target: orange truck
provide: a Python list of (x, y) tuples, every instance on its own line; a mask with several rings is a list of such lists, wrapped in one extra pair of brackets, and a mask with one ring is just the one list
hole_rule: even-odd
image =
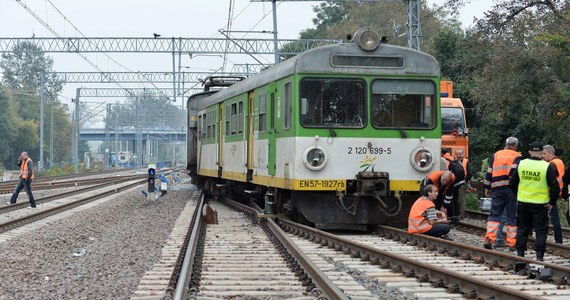
[(460, 98), (453, 98), (453, 81), (440, 81), (441, 105), (442, 131), (442, 147), (451, 148), (452, 150), (452, 156), (455, 156), (456, 150), (460, 148), (463, 149), (464, 157), (468, 159), (468, 128), (466, 122), (464, 107)]

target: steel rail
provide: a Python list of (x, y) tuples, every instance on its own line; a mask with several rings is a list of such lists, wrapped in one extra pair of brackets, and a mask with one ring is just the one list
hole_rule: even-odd
[(234, 207), (247, 213), (253, 213), (259, 218), (266, 218), (268, 226), (273, 233), (286, 248), (289, 252), (297, 261), (301, 267), (309, 276), (322, 293), (321, 297), (325, 297), (327, 299), (349, 299), (314, 263), (304, 255), (302, 251), (296, 246), (294, 242), (287, 238), (283, 231), (275, 222), (274, 217), (267, 217), (261, 214), (260, 210), (253, 208), (232, 200), (225, 199), (225, 202)]
[(194, 268), (194, 264), (196, 255), (196, 251), (198, 244), (200, 229), (204, 224), (203, 218), (201, 217), (201, 213), (204, 207), (205, 201), (205, 194), (202, 192), (199, 203), (194, 212), (192, 223), (193, 224), (189, 240), (186, 244), (187, 247), (185, 251), (182, 266), (178, 278), (174, 294), (171, 299), (181, 300), (188, 296), (188, 289), (191, 276), (189, 276)]
[[(474, 219), (487, 220), (489, 216), (489, 212), (484, 212), (473, 210), (469, 210), (465, 210), (466, 217), (472, 218)], [(570, 227), (562, 227), (562, 231), (563, 237), (570, 239)], [(553, 236), (553, 226), (549, 224), (549, 234)]]
[(506, 253), (469, 245), (453, 241), (446, 240), (425, 235), (410, 234), (407, 231), (387, 226), (377, 226), (376, 232), (381, 236), (387, 236), (394, 239), (408, 242), (413, 245), (424, 245), (444, 249), (449, 253), (456, 253), (465, 258), (471, 258), (480, 263), (486, 263), (493, 267), (500, 267), (507, 270), (511, 270), (515, 269), (515, 265), (519, 263), (531, 263), (537, 265), (542, 265), (552, 270), (552, 279), (561, 284), (568, 284), (567, 282), (570, 277), (570, 268), (545, 262), (538, 261), (528, 258), (520, 257)]
[(352, 252), (354, 256), (380, 264), (384, 267), (388, 267), (400, 269), (405, 273), (411, 274), (423, 281), (429, 281), (440, 285), (459, 290), (465, 295), (469, 297), (503, 299), (540, 299), (540, 297), (535, 297), (525, 293), (493, 284), (488, 281), (478, 279), (456, 272), (448, 270), (387, 251), (382, 250), (306, 226), (281, 218), (277, 218), (282, 228), (295, 234), (302, 236), (322, 245), (332, 247), (338, 250), (348, 251)]
[[(106, 186), (137, 179), (139, 179), (135, 177), (127, 177), (123, 178), (118, 178), (117, 180), (109, 181), (105, 183), (94, 186), (87, 187), (57, 194), (47, 196), (40, 198), (35, 199), (36, 204), (39, 204), (47, 202), (51, 200), (58, 199), (77, 194), (81, 194), (90, 191), (98, 189)], [(0, 206), (0, 213), (17, 209), (29, 205), (29, 202), (22, 202), (11, 205), (7, 206)]]
[[(555, 255), (570, 259), (570, 245), (564, 244), (560, 244), (548, 241), (546, 243), (547, 247), (546, 248), (546, 252)], [(486, 232), (486, 228), (478, 225), (472, 224), (462, 221), (455, 223), (455, 228), (465, 228), (471, 231), (476, 232), (483, 237)], [(528, 236), (529, 247), (533, 247), (537, 239), (533, 236)]]

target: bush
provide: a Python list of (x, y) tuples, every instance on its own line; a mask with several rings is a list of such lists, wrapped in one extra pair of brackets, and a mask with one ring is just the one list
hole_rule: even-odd
[(477, 210), (477, 212), (480, 208), (480, 202), (479, 197), (477, 193), (466, 193), (465, 196), (465, 209), (473, 210)]

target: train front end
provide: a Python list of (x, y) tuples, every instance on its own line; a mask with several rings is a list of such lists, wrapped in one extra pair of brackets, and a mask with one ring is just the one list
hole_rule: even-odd
[[(309, 51), (297, 60), (295, 115), (300, 116), (294, 139), (279, 139), (276, 148), (295, 156), (295, 163), (286, 173), (291, 172), (294, 184), (287, 202), (283, 203), (283, 212), (300, 215), (305, 220), (319, 228), (363, 229), (370, 224), (388, 224), (405, 226), (410, 207), (419, 196), (420, 181), (432, 171), (439, 169), (441, 128), (439, 118), (439, 66), (434, 58), (424, 53), (407, 48), (380, 43), (378, 35), (369, 30), (362, 30), (356, 33), (353, 43), (339, 45), (324, 53)], [(277, 158), (277, 165), (287, 165), (288, 155)]]

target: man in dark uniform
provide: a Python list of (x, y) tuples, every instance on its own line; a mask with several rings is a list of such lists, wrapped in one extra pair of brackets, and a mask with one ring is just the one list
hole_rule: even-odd
[(516, 244), (517, 255), (524, 257), (527, 246), (527, 241), (528, 237), (533, 230), (536, 232), (536, 239), (535, 243), (536, 259), (542, 261), (546, 248), (546, 242), (548, 231), (548, 213), (556, 203), (560, 190), (557, 180), (557, 171), (554, 165), (542, 160), (543, 146), (541, 142), (536, 141), (531, 144), (529, 151), (530, 158), (521, 160), (510, 181), (510, 187), (517, 198), (518, 204)]
[(509, 187), (509, 181), (511, 176), (519, 162), (522, 158), (521, 153), (517, 151), (518, 143), (518, 139), (514, 137), (508, 137), (505, 142), (505, 148), (494, 153), (489, 160), (489, 165), (484, 179), (485, 197), (492, 197), (492, 204), (486, 226), (487, 231), (484, 237), (484, 247), (492, 250), (492, 246), (496, 239), (498, 234), (502, 234), (499, 230), (501, 222), (501, 215), (506, 212), (507, 220), (507, 232), (506, 241), (511, 251), (515, 251), (517, 223), (516, 214), (516, 206), (517, 208), (516, 198)]
[(570, 226), (570, 199), (569, 195), (568, 186), (570, 183), (570, 166), (568, 166), (565, 171), (563, 178), (562, 177), (563, 183), (563, 189), (562, 193), (563, 201), (566, 201), (567, 207), (566, 214), (567, 222)]

